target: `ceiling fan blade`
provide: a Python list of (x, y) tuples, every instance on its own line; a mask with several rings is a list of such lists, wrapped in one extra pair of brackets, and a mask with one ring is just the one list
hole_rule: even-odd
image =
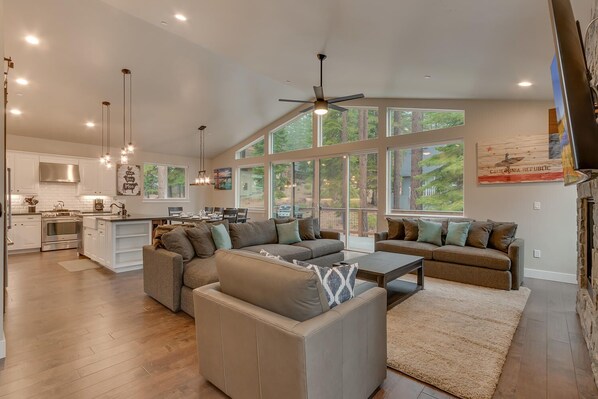
[(361, 93), (359, 94), (352, 95), (330, 99), (328, 101), (329, 104), (334, 103), (352, 100), (355, 99), (364, 98), (364, 94)]
[(298, 112), (300, 113), (304, 113), (309, 111), (313, 109), (314, 107), (315, 106), (311, 106), (309, 107), (304, 109)]
[(279, 99), (279, 101), (284, 102), (302, 103), (312, 103), (312, 101), (302, 100), (284, 99)]
[(334, 104), (330, 104), (330, 103), (328, 104), (329, 108), (330, 108), (337, 111), (342, 112), (348, 111), (348, 109), (338, 106)]
[(324, 95), (322, 86), (314, 86), (314, 92), (317, 100), (322, 100), (324, 99)]

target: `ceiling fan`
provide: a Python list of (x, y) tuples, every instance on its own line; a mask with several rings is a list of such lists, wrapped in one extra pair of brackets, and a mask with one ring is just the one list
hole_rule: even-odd
[(327, 99), (324, 97), (322, 77), (323, 73), (323, 61), (328, 57), (323, 54), (316, 54), (320, 62), (320, 85), (313, 87), (315, 95), (315, 100), (311, 101), (287, 99), (278, 99), (282, 102), (306, 103), (313, 104), (313, 105), (300, 111), (302, 113), (309, 111), (313, 109), (316, 114), (323, 115), (328, 112), (329, 108), (335, 110), (343, 112), (348, 110), (335, 104), (338, 103), (361, 98), (365, 98), (363, 93), (346, 96)]

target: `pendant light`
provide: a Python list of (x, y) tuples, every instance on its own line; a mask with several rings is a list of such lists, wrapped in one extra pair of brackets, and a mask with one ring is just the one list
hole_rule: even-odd
[(206, 127), (207, 126), (203, 125), (198, 128), (199, 132), (200, 154), (199, 170), (194, 182), (189, 185), (194, 186), (203, 186), (211, 184), (210, 179), (206, 172), (204, 163), (205, 161), (204, 152), (205, 154), (205, 145), (204, 136)]
[[(129, 154), (126, 138), (126, 76), (131, 74), (131, 71), (127, 69), (122, 69), (121, 71), (123, 75), (123, 82), (122, 80), (123, 86), (123, 140), (122, 144), (120, 162), (122, 164), (128, 164), (128, 152)], [(130, 121), (130, 114), (129, 116), (129, 123)], [(129, 98), (130, 101), (130, 95)]]
[(106, 131), (106, 153), (100, 158), (100, 162), (104, 164), (108, 170), (112, 167), (112, 164), (110, 150), (110, 102), (106, 101), (102, 101), (102, 152), (104, 151), (103, 147), (104, 139), (104, 131)]
[[(127, 69), (122, 69), (121, 71), (123, 75), (123, 147), (121, 151), (122, 155), (133, 154), (135, 149), (132, 139), (132, 74), (131, 70)], [(129, 139), (127, 144), (126, 142), (126, 133), (125, 129), (126, 123), (125, 117), (126, 98), (126, 82), (127, 76), (129, 81), (128, 89), (129, 107)]]

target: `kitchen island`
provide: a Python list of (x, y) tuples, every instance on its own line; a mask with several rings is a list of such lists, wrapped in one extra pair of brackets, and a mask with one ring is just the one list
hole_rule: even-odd
[(114, 272), (119, 273), (143, 268), (142, 247), (152, 243), (153, 224), (161, 224), (169, 220), (169, 217), (149, 215), (136, 215), (125, 217), (114, 215), (107, 215), (89, 216), (83, 215), (83, 254), (94, 261)]

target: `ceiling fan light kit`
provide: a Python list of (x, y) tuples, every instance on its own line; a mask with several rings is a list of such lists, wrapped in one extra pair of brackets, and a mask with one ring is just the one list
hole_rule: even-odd
[(301, 114), (312, 110), (318, 115), (324, 115), (331, 109), (341, 112), (347, 111), (348, 110), (335, 104), (337, 103), (361, 98), (365, 98), (362, 93), (346, 96), (327, 99), (325, 98), (323, 90), (323, 61), (328, 57), (324, 54), (317, 54), (317, 57), (320, 62), (320, 85), (313, 87), (315, 96), (315, 100), (311, 101), (303, 100), (283, 99), (279, 99), (279, 101), (284, 102), (314, 104), (300, 111)]

